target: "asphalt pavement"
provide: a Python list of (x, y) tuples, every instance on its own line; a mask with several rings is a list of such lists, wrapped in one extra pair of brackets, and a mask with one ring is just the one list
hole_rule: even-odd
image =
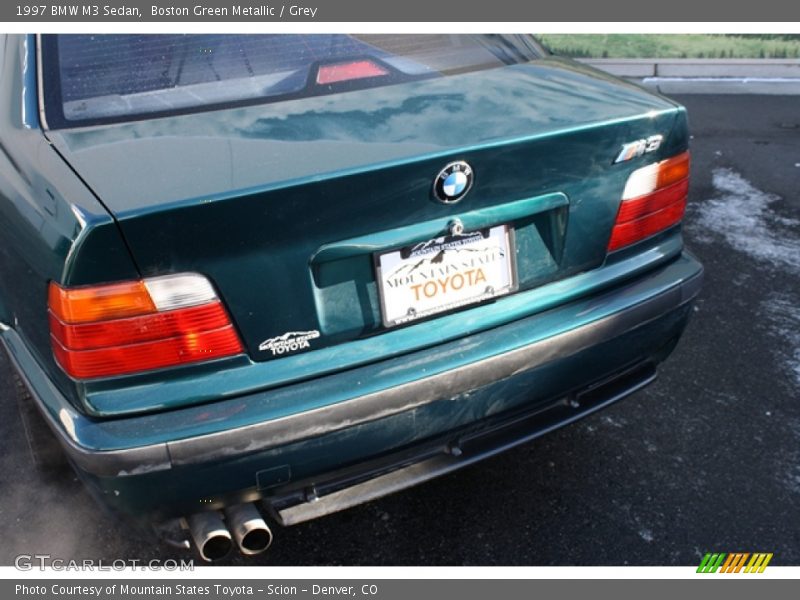
[[(232, 564), (315, 565), (697, 565), (705, 552), (773, 552), (773, 565), (800, 564), (800, 185), (800, 106), (796, 97), (772, 96), (693, 95), (677, 97), (689, 110), (692, 133), (693, 174), (685, 229), (688, 246), (706, 266), (706, 282), (685, 336), (653, 385), (608, 409), (515, 450), (419, 487), (310, 523), (276, 531), (274, 547), (257, 559), (232, 558)], [(179, 558), (190, 556), (149, 538), (139, 538), (100, 509), (71, 473), (45, 478), (33, 472), (14, 406), (8, 361), (0, 357), (0, 433), (4, 442), (0, 462), (0, 564), (12, 564), (14, 555), (44, 553), (66, 559)]]

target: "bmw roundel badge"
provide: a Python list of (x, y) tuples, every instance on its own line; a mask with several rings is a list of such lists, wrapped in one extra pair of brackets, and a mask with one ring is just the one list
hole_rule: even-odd
[(459, 201), (470, 189), (473, 183), (474, 175), (473, 171), (469, 164), (463, 161), (456, 161), (445, 166), (439, 173), (434, 182), (433, 191), (435, 196), (439, 201), (449, 204)]

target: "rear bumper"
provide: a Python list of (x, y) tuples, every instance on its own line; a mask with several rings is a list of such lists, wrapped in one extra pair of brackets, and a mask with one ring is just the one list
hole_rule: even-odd
[(657, 378), (655, 364), (647, 359), (594, 384), (511, 415), (488, 419), (477, 427), (466, 428), (401, 452), (317, 478), (278, 487), (266, 497), (275, 519), (284, 526), (294, 525), (345, 509), (427, 481), (467, 466), (534, 439), (603, 408), (643, 388)]
[[(13, 330), (0, 331), (0, 337), (18, 371), (73, 462), (102, 490), (115, 490), (110, 500), (135, 511), (153, 508), (143, 490), (153, 485), (176, 487), (164, 496), (164, 504), (174, 506), (204, 502), (247, 489), (258, 497), (289, 498), (300, 483), (324, 478), (337, 468), (369, 460), (482, 423), (485, 430), (499, 416), (523, 409), (540, 413), (574, 392), (589, 389), (598, 382), (663, 360), (685, 326), (689, 304), (701, 289), (702, 266), (686, 253), (661, 268), (593, 297), (414, 354), (284, 388), (165, 413), (110, 420), (94, 420), (74, 410), (43, 373)], [(604, 400), (564, 414), (553, 421), (538, 417), (526, 427), (536, 435), (571, 421), (608, 403)], [(307, 405), (309, 397), (331, 399), (310, 409), (264, 418), (273, 403)], [(306, 520), (288, 512), (284, 522)]]

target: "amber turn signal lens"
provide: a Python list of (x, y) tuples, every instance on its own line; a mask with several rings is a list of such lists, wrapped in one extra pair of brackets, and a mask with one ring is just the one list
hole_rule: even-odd
[(155, 313), (156, 308), (142, 280), (98, 286), (64, 289), (51, 281), (49, 288), (49, 308), (61, 321), (68, 323), (83, 323)]

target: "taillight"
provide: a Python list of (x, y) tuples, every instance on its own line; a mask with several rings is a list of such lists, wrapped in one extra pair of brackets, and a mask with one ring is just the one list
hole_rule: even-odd
[(199, 274), (181, 274), (120, 283), (66, 289), (51, 281), (49, 288), (48, 299), (52, 347), (57, 363), (73, 378), (84, 379), (127, 374), (242, 354), (243, 347), (226, 311), (208, 280)]
[(685, 211), (689, 182), (689, 173), (690, 157), (688, 151), (674, 157), (636, 170), (629, 177), (627, 182), (608, 246), (608, 252), (633, 244), (679, 223), (682, 219)]

